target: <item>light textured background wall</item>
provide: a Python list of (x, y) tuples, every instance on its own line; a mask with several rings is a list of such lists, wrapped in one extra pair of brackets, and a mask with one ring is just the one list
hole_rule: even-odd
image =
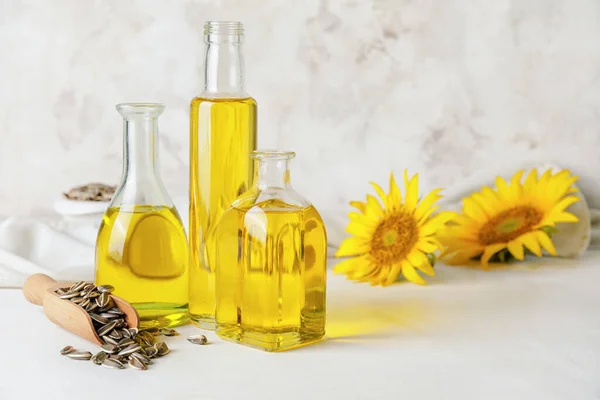
[(3, 214), (42, 213), (69, 186), (91, 181), (118, 182), (121, 169), (121, 121), (113, 106), (123, 101), (162, 101), (168, 108), (161, 120), (161, 158), (163, 177), (174, 196), (187, 193), (188, 143), (188, 105), (199, 84), (202, 24), (208, 19), (236, 19), (246, 23), (247, 90), (259, 101), (259, 144), (263, 147), (291, 148), (299, 153), (292, 172), (295, 187), (323, 209), (332, 209), (365, 194), (368, 180), (386, 181), (390, 170), (400, 172), (404, 167), (421, 172), (424, 188), (449, 185), (488, 165), (534, 159), (553, 160), (578, 171), (600, 171), (600, 2), (594, 0), (316, 0), (312, 1), (274, 0), (170, 1), (64, 0), (42, 1), (0, 0), (0, 209)]

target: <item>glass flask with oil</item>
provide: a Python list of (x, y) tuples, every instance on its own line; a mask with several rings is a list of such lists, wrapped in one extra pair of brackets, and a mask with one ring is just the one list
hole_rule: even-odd
[(189, 261), (187, 240), (182, 222), (160, 178), (158, 163), (158, 118), (164, 110), (163, 104), (143, 103), (128, 103), (115, 106), (124, 119), (124, 147), (122, 180), (103, 218), (97, 238), (95, 260), (96, 271), (95, 275), (96, 285), (110, 284), (115, 287), (115, 294), (130, 302), (138, 311), (141, 326), (171, 327), (183, 324), (188, 320), (188, 265)]
[(204, 83), (199, 95), (191, 101), (190, 116), (190, 160), (189, 215), (190, 279), (190, 296), (189, 309), (191, 320), (202, 328), (214, 329), (215, 302), (215, 258), (216, 244), (214, 233), (218, 220), (235, 198), (248, 190), (253, 174), (253, 167), (248, 156), (256, 147), (256, 118), (257, 106), (255, 100), (245, 92), (242, 49), (243, 27), (240, 22), (206, 22), (204, 29), (204, 41), (206, 45), (204, 64)]
[(216, 230), (216, 288), (217, 306), (216, 311), (217, 333), (221, 338), (268, 351), (280, 351), (319, 340), (325, 334), (326, 304), (326, 231), (323, 221), (314, 206), (293, 190), (290, 183), (289, 162), (294, 156), (293, 152), (270, 151), (252, 152), (256, 172), (252, 188), (237, 199), (222, 217)]

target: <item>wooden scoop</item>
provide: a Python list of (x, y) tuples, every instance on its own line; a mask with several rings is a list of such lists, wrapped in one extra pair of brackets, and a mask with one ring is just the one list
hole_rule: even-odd
[[(31, 303), (38, 305), (42, 305), (46, 315), (51, 321), (65, 329), (97, 344), (102, 345), (103, 343), (95, 331), (90, 317), (84, 309), (76, 304), (64, 299), (60, 299), (54, 291), (60, 287), (68, 287), (72, 285), (68, 283), (59, 283), (50, 277), (44, 274), (35, 274), (28, 277), (23, 288), (23, 292), (27, 300)], [(117, 296), (110, 295), (116, 305), (125, 315), (125, 320), (130, 328), (139, 327), (139, 317), (135, 309), (129, 303)]]

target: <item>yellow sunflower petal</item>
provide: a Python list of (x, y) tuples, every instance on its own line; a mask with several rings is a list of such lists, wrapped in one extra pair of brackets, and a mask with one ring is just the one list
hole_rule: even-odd
[(362, 238), (366, 240), (370, 240), (374, 231), (373, 227), (366, 226), (356, 221), (351, 221), (346, 228), (346, 232), (354, 236)]
[(383, 284), (384, 286), (388, 286), (397, 281), (401, 270), (401, 268), (400, 264), (396, 264), (391, 267), (389, 272), (385, 281)]
[(489, 260), (494, 254), (503, 249), (507, 247), (505, 243), (496, 243), (490, 245), (486, 247), (481, 258), (481, 265), (485, 268), (487, 269), (489, 265)]
[(414, 266), (417, 267), (421, 264), (428, 262), (427, 256), (422, 252), (418, 250), (414, 249), (407, 255), (406, 260), (409, 262)]
[(388, 204), (391, 209), (396, 209), (400, 208), (402, 201), (402, 196), (399, 188), (395, 181), (393, 173), (390, 176), (390, 183), (388, 199)]
[(366, 210), (366, 203), (358, 201), (350, 201), (349, 204), (363, 214), (365, 214)]
[(367, 206), (366, 210), (365, 215), (370, 218), (377, 218), (377, 219), (383, 215), (383, 210), (380, 203), (374, 196), (368, 195), (367, 196)]
[(442, 196), (439, 195), (442, 189), (435, 189), (429, 193), (426, 197), (421, 200), (414, 214), (416, 219), (419, 220), (423, 217)]
[(549, 236), (543, 231), (540, 230), (535, 232), (536, 235), (538, 240), (544, 250), (545, 249), (549, 253), (554, 256), (556, 256), (556, 250)]
[(508, 242), (507, 247), (510, 252), (515, 258), (519, 260), (523, 260), (524, 258), (524, 251), (523, 244), (517, 241), (513, 240), (513, 241)]
[(346, 274), (352, 271), (353, 270), (357, 260), (357, 258), (351, 258), (341, 261), (334, 266), (333, 271), (337, 274)]
[(528, 233), (523, 235), (519, 237), (519, 241), (521, 241), (531, 252), (537, 256), (541, 256), (541, 251), (540, 244), (537, 237), (536, 232), (530, 232)]
[(556, 223), (563, 222), (579, 222), (579, 220), (574, 214), (567, 212), (561, 212), (559, 213), (550, 215), (542, 221), (542, 225), (552, 225)]
[(366, 253), (370, 251), (370, 244), (361, 238), (351, 237), (344, 240), (341, 244), (339, 248), (336, 253), (336, 257), (344, 257), (349, 256), (360, 255)]
[(429, 276), (435, 276), (435, 272), (433, 268), (429, 263), (430, 262), (426, 262), (418, 266), (416, 266), (417, 269)]
[(404, 202), (404, 206), (408, 212), (412, 212), (416, 207), (418, 200), (418, 174), (415, 174), (409, 182), (407, 169), (404, 172), (404, 178), (406, 193), (405, 201)]
[(573, 204), (579, 202), (580, 198), (576, 196), (568, 196), (563, 198), (557, 203), (556, 203), (552, 209), (552, 212), (559, 212), (563, 211), (568, 207)]
[(419, 275), (416, 271), (415, 269), (408, 261), (404, 260), (402, 263), (402, 271), (403, 275), (408, 281), (421, 285), (425, 285), (426, 283)]
[(381, 200), (383, 204), (384, 209), (385, 209), (389, 208), (388, 199), (388, 197), (383, 190), (377, 183), (373, 182), (369, 182), (374, 188)]
[(475, 221), (484, 222), (489, 218), (476, 201), (471, 198), (465, 198), (463, 201), (463, 213), (465, 214)]
[(537, 178), (538, 174), (537, 169), (533, 168), (530, 172), (527, 177), (524, 184), (524, 187), (526, 191), (530, 191), (534, 186), (538, 179)]
[(427, 241), (421, 240), (415, 245), (417, 249), (427, 254), (435, 252), (438, 248), (439, 247), (434, 244)]

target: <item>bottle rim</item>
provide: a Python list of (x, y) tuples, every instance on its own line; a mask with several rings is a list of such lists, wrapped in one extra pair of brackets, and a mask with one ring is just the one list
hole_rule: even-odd
[(124, 117), (137, 117), (141, 116), (153, 118), (160, 116), (163, 112), (166, 106), (161, 103), (143, 103), (120, 103), (115, 106), (116, 110)]
[(204, 25), (204, 35), (211, 35), (238, 36), (243, 36), (244, 30), (243, 23), (238, 21), (206, 21)]
[(260, 149), (250, 153), (250, 158), (257, 160), (288, 160), (293, 159), (296, 155), (296, 153), (292, 151), (281, 150), (277, 149)]

